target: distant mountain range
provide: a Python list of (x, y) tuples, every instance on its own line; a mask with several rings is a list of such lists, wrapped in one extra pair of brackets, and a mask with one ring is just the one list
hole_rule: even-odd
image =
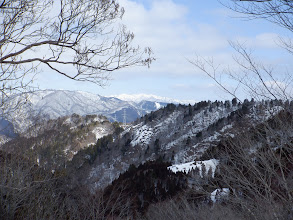
[[(38, 161), (44, 164), (48, 164), (47, 159), (52, 155), (61, 155), (53, 162), (54, 166), (59, 166), (59, 160), (63, 161), (62, 157), (72, 160), (72, 166), (68, 166), (76, 176), (80, 176), (79, 184), (88, 186), (90, 190), (104, 188), (110, 184), (129, 168), (131, 164), (138, 166), (148, 161), (162, 160), (176, 166), (169, 168), (172, 170), (176, 169), (180, 170), (184, 169), (188, 170), (196, 166), (192, 161), (200, 161), (211, 160), (218, 155), (212, 157), (207, 153), (218, 146), (221, 140), (234, 138), (243, 132), (247, 132), (251, 127), (258, 125), (272, 117), (282, 110), (281, 103), (277, 101), (271, 102), (258, 102), (246, 100), (242, 103), (237, 103), (236, 99), (224, 102), (220, 101), (211, 102), (207, 101), (198, 102), (193, 105), (182, 105), (168, 104), (160, 109), (163, 103), (147, 101), (142, 101), (138, 103), (123, 101), (114, 97), (104, 97), (82, 92), (48, 90), (46, 91), (39, 91), (31, 95), (28, 101), (36, 116), (40, 112), (52, 120), (37, 122), (18, 138), (6, 143), (3, 147), (7, 152), (20, 150), (28, 155), (32, 153), (36, 154), (34, 161)], [(110, 123), (104, 116), (96, 117), (91, 114), (103, 114), (113, 119), (113, 115), (119, 116), (123, 121), (123, 114), (137, 116), (153, 109), (153, 111), (141, 117), (132, 123), (125, 126), (117, 123)]]
[[(0, 121), (2, 128), (6, 127), (10, 130), (2, 129), (2, 134), (11, 138), (15, 137), (15, 133), (27, 139), (27, 149), (31, 149), (30, 143), (37, 140), (41, 143), (59, 140), (59, 145), (64, 147), (63, 151), (69, 152), (70, 157), (76, 153), (75, 160), (84, 161), (83, 158), (91, 157), (91, 168), (82, 173), (88, 172), (88, 177), (83, 180), (82, 184), (87, 184), (94, 188), (101, 188), (109, 184), (128, 168), (132, 164), (138, 165), (149, 160), (155, 160), (161, 157), (176, 164), (187, 163), (191, 161), (200, 159), (207, 149), (218, 144), (220, 139), (227, 137), (233, 137), (243, 129), (242, 124), (247, 123), (253, 125), (266, 120), (273, 115), (281, 110), (278, 102), (257, 102), (245, 100), (242, 104), (234, 100), (222, 102), (218, 101), (213, 102), (207, 101), (198, 102), (192, 105), (183, 105), (169, 104), (162, 101), (167, 99), (145, 95), (125, 96), (120, 98), (131, 100), (127, 101), (114, 97), (107, 97), (79, 91), (53, 90), (44, 90), (13, 97), (10, 101), (14, 103), (18, 100), (26, 100), (20, 111), (11, 112), (11, 124), (5, 120)], [(104, 115), (111, 121), (134, 122), (127, 126), (123, 126), (123, 132), (117, 130), (117, 125), (106, 124), (107, 118), (98, 125), (94, 116), (91, 121), (89, 115)], [(91, 144), (96, 144), (92, 149), (100, 148), (91, 152), (77, 152), (81, 149), (85, 149)], [(113, 140), (101, 139), (100, 143), (96, 143), (97, 140), (114, 132)], [(15, 146), (23, 146), (24, 140), (20, 144), (15, 142)], [(63, 138), (64, 133), (71, 137)], [(68, 120), (75, 123), (68, 125)], [(12, 149), (12, 145), (8, 143), (8, 147)], [(151, 100), (140, 100), (149, 98)], [(34, 123), (37, 126), (31, 127)]]
[[(35, 116), (39, 112), (45, 112), (48, 118), (59, 118), (38, 122), (24, 133), (0, 146), (0, 157), (2, 152), (6, 154), (19, 154), (27, 160), (53, 175), (64, 175), (64, 186), (69, 187), (67, 191), (79, 189), (86, 190), (94, 194), (98, 191), (113, 198), (111, 193), (118, 189), (114, 195), (121, 196), (123, 203), (128, 199), (133, 202), (133, 207), (140, 207), (147, 209), (149, 205), (166, 199), (173, 198), (177, 201), (176, 195), (189, 197), (194, 195), (199, 204), (213, 204), (229, 197), (231, 189), (238, 191), (242, 195), (242, 189), (238, 179), (244, 178), (245, 183), (254, 184), (253, 190), (259, 186), (258, 178), (267, 164), (271, 163), (269, 169), (276, 169), (275, 176), (280, 177), (277, 161), (288, 170), (292, 170), (292, 153), (288, 150), (292, 148), (292, 114), (286, 110), (292, 108), (293, 102), (278, 100), (261, 101), (247, 100), (240, 102), (235, 99), (224, 101), (202, 101), (192, 105), (168, 104), (164, 107), (158, 102), (145, 101), (136, 103), (123, 101), (114, 97), (104, 97), (82, 92), (48, 90), (38, 92), (30, 96), (26, 104), (36, 111)], [(91, 114), (103, 113), (111, 116), (120, 111), (123, 115), (129, 107), (137, 114), (159, 108), (126, 125), (115, 122), (110, 122), (103, 116), (87, 115), (83, 116), (75, 115), (61, 117), (59, 115), (75, 113), (83, 114), (87, 112)], [(241, 176), (233, 177), (229, 171), (236, 172)], [(292, 175), (285, 176), (292, 182)], [(250, 179), (245, 179), (246, 174)]]
[(109, 97), (115, 97), (121, 100), (134, 102), (138, 103), (145, 100), (153, 102), (174, 103), (172, 104), (192, 104), (192, 105), (197, 102), (194, 100), (181, 100), (164, 97), (159, 96), (150, 94), (132, 94), (134, 95), (126, 94), (121, 94), (119, 95), (113, 95)]
[(115, 97), (107, 97), (80, 91), (54, 90), (41, 90), (36, 92), (17, 95), (13, 97), (8, 101), (11, 103), (16, 103), (22, 100), (26, 103), (17, 111), (8, 108), (9, 115), (6, 119), (1, 121), (6, 125), (10, 122), (14, 125), (15, 132), (12, 132), (12, 126), (8, 126), (6, 130), (3, 128), (1, 134), (14, 136), (16, 132), (22, 132), (25, 130), (37, 120), (49, 119), (53, 119), (74, 114), (74, 113), (82, 116), (89, 115), (104, 115), (111, 121), (125, 122), (127, 123), (131, 122), (144, 115), (165, 106), (170, 102), (179, 103), (179, 100), (174, 100), (158, 96), (141, 94), (139, 95), (123, 95)]

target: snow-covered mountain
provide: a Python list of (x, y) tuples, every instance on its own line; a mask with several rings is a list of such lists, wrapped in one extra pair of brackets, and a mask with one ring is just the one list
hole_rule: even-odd
[(92, 115), (82, 116), (75, 114), (68, 116), (60, 117), (57, 119), (53, 119), (34, 124), (34, 125), (26, 130), (26, 132), (13, 139), (9, 142), (2, 144), (0, 148), (8, 152), (21, 152), (22, 155), (28, 157), (39, 165), (46, 166), (50, 165), (52, 170), (63, 164), (59, 162), (71, 160), (74, 154), (81, 150), (97, 143), (97, 140), (114, 132), (119, 128), (119, 123), (110, 123), (105, 116), (100, 116)]
[(86, 115), (93, 115), (93, 114), (106, 116), (110, 121), (131, 122), (147, 113), (158, 109), (166, 105), (167, 103), (156, 101), (141, 100), (140, 102), (125, 101), (114, 97), (105, 97), (85, 92), (79, 91), (55, 90), (43, 90), (30, 93), (23, 94), (12, 97), (9, 101), (11, 103), (16, 103), (20, 100), (26, 100), (25, 103), (20, 110), (15, 111), (7, 109), (11, 113), (7, 119), (12, 122), (17, 132), (24, 131), (29, 126), (34, 123), (34, 120), (39, 120), (44, 118), (49, 119), (55, 119), (59, 117), (75, 114), (83, 116)]
[(138, 165), (149, 160), (155, 160), (160, 157), (175, 164), (189, 163), (195, 160), (200, 160), (208, 148), (212, 147), (217, 145), (221, 139), (233, 137), (239, 133), (244, 131), (243, 125), (248, 128), (252, 125), (265, 120), (280, 111), (280, 107), (277, 102), (270, 108), (267, 103), (260, 103), (246, 101), (242, 104), (229, 101), (224, 102), (208, 102), (204, 101), (195, 104), (186, 106), (170, 104), (163, 108), (146, 115), (127, 128), (113, 143), (109, 143), (107, 147), (108, 151), (102, 152), (94, 162), (91, 169), (88, 174), (87, 184), (97, 188), (105, 186), (114, 180), (132, 164)]
[[(293, 114), (287, 110), (292, 110), (293, 102), (278, 100), (263, 101), (245, 100), (241, 103), (235, 99), (231, 101), (204, 101), (189, 105), (181, 105), (169, 104), (164, 107), (145, 115), (132, 123), (125, 126), (116, 122), (112, 123), (102, 116), (89, 115), (85, 116), (73, 115), (46, 121), (27, 130), (26, 134), (6, 143), (0, 150), (9, 155), (15, 153), (32, 162), (45, 171), (61, 177), (67, 192), (79, 189), (86, 192), (86, 197), (90, 196), (85, 187), (95, 195), (97, 189), (106, 201), (116, 201), (115, 196), (122, 198), (122, 202), (131, 201), (134, 207), (138, 207), (145, 210), (152, 204), (174, 197), (175, 204), (183, 194), (187, 198), (196, 198), (197, 204), (212, 204), (225, 202), (232, 196), (236, 195), (238, 199), (243, 200), (247, 184), (253, 184), (251, 188), (259, 190), (263, 199), (263, 190), (259, 188), (259, 177), (271, 170), (274, 177), (269, 181), (273, 184), (271, 189), (282, 186), (273, 182), (285, 178), (292, 183), (292, 154)], [(72, 99), (79, 97), (80, 102), (84, 102), (88, 95), (69, 93), (65, 90), (65, 94), (72, 94)], [(52, 93), (44, 93), (44, 98), (31, 98), (31, 105), (36, 105)], [(280, 167), (289, 172), (281, 178)], [(239, 182), (240, 178), (244, 178), (244, 189)], [(96, 100), (100, 101), (103, 97), (91, 99), (91, 103)], [(148, 107), (150, 102), (139, 103)], [(100, 104), (106, 109), (105, 105)]]
[(176, 104), (193, 104), (197, 101), (193, 100), (181, 100), (168, 98), (150, 94), (122, 94), (118, 95), (113, 95), (109, 97), (115, 97), (121, 100), (134, 102), (138, 103), (145, 100), (155, 102), (173, 103)]
[(180, 164), (193, 163), (193, 161), (208, 160), (213, 158), (202, 158), (207, 150), (218, 145), (220, 141), (226, 138), (233, 138), (253, 126), (267, 120), (279, 112), (282, 108), (278, 102), (271, 104), (268, 102), (256, 102), (247, 100), (241, 103), (228, 101), (222, 102), (217, 101), (213, 102), (207, 101), (200, 102), (193, 105), (179, 105), (169, 104), (165, 107), (144, 116), (128, 127), (117, 137), (113, 143), (110, 143), (105, 147), (110, 150), (101, 153), (94, 162), (88, 174), (88, 178), (85, 183), (95, 188), (104, 187), (118, 177), (120, 173), (126, 171), (131, 164), (138, 165), (150, 160), (152, 161), (161, 158), (174, 164)]
[[(231, 173), (223, 171), (226, 166), (233, 166), (239, 162), (234, 168), (238, 171), (245, 164), (259, 165), (261, 171), (264, 164), (258, 159), (257, 153), (271, 152), (269, 160), (275, 156), (279, 157), (282, 153), (279, 146), (286, 146), (292, 143), (292, 114), (285, 110), (293, 107), (293, 102), (276, 100), (258, 102), (245, 100), (241, 103), (234, 99), (230, 101), (204, 101), (190, 105), (181, 105), (169, 104), (164, 107), (145, 115), (131, 124), (124, 126), (120, 123), (111, 123), (105, 117), (92, 115), (82, 116), (74, 115), (46, 121), (31, 128), (26, 132), (27, 136), (23, 135), (5, 144), (0, 151), (11, 154), (21, 152), (22, 156), (51, 172), (64, 173), (66, 180), (66, 186), (72, 189), (84, 186), (93, 193), (103, 189), (107, 196), (119, 188), (118, 195), (129, 196), (134, 203), (146, 208), (148, 204), (168, 198), (180, 192), (197, 191), (201, 202), (210, 202), (215, 203), (229, 196), (230, 188), (243, 191), (237, 187), (239, 177), (233, 182), (225, 182), (225, 175)], [(284, 151), (284, 164), (291, 169), (292, 159), (291, 155)], [(32, 99), (33, 104), (41, 102), (44, 98)], [(73, 94), (73, 98), (79, 97)], [(253, 180), (253, 184), (259, 184)]]

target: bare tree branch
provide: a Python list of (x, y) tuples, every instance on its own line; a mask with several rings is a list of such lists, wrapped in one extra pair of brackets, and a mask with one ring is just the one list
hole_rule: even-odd
[(1, 90), (2, 94), (6, 97), (20, 91), (26, 91), (31, 89), (26, 82), (31, 82), (31, 74), (39, 72), (40, 68), (45, 67), (70, 79), (77, 81), (84, 81), (94, 83), (100, 86), (104, 84), (111, 72), (119, 69), (137, 65), (145, 65), (149, 66), (154, 59), (150, 48), (142, 49), (137, 46), (132, 46), (132, 42), (134, 38), (134, 34), (126, 30), (125, 26), (119, 24), (119, 19), (123, 16), (124, 11), (115, 0), (108, 0), (104, 1), (96, 0), (92, 1), (88, 0), (60, 0), (56, 1), (50, 0), (26, 0), (22, 1), (6, 0), (0, 2), (0, 80), (3, 84)]

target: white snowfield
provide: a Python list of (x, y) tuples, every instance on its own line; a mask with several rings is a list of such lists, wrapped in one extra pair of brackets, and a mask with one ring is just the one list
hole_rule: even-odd
[(93, 129), (92, 133), (95, 134), (96, 138), (96, 140), (97, 140), (109, 134), (110, 132), (110, 131), (102, 127), (97, 127)]
[(115, 97), (121, 100), (128, 101), (130, 101), (138, 103), (144, 100), (146, 100), (156, 102), (172, 103), (177, 104), (192, 104), (192, 105), (197, 101), (195, 100), (181, 100), (164, 97), (159, 96), (151, 94), (119, 94), (121, 95), (117, 95), (107, 96), (110, 97)]
[[(153, 128), (146, 125), (144, 125), (137, 130), (135, 130), (135, 135), (132, 141), (131, 142), (131, 146), (134, 146), (138, 144), (147, 145), (148, 145), (151, 140), (152, 137), (154, 133), (153, 130)], [(140, 125), (143, 123), (139, 124)]]
[[(201, 161), (191, 162), (175, 165), (169, 166), (168, 169), (175, 173), (180, 172), (188, 173), (193, 170), (197, 168), (199, 169), (199, 173), (202, 179), (204, 175), (207, 175), (210, 169), (212, 172), (212, 177), (214, 178), (216, 168), (219, 163), (219, 160), (215, 159), (211, 159), (209, 160)], [(202, 171), (203, 165), (205, 168), (205, 174), (203, 175)]]

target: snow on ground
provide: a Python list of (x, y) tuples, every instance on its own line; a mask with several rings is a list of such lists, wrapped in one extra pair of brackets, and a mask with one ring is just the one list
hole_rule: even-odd
[(229, 188), (223, 188), (221, 189), (217, 189), (212, 192), (210, 197), (211, 199), (214, 203), (219, 200), (221, 200), (221, 199), (226, 197), (229, 196), (230, 192)]
[(66, 125), (71, 125), (73, 123), (71, 117), (69, 117), (62, 123)]
[(180, 116), (181, 112), (179, 111), (175, 111), (169, 115), (165, 120), (163, 120), (154, 127), (156, 131), (156, 132), (160, 132), (164, 130), (167, 130), (171, 124), (176, 123), (176, 119)]
[(232, 126), (234, 125), (230, 124), (225, 126), (219, 131), (222, 133), (229, 129), (232, 129), (234, 127)]
[(99, 115), (97, 116), (93, 119), (93, 122), (97, 122), (101, 123), (107, 120), (104, 118), (106, 117), (100, 116)]
[(160, 103), (156, 102), (155, 101), (156, 109), (160, 109), (162, 106), (161, 107)]
[(187, 173), (192, 170), (196, 168), (197, 166), (198, 165), (194, 164), (194, 162), (189, 162), (187, 163), (176, 165), (169, 166), (168, 169), (175, 173), (180, 172), (185, 172)]
[[(181, 144), (184, 141), (189, 137), (193, 137), (197, 135), (199, 131), (200, 132), (207, 129), (209, 126), (219, 120), (220, 118), (227, 117), (230, 112), (225, 111), (217, 112), (219, 111), (215, 110), (212, 112), (205, 113), (207, 109), (202, 109), (200, 113), (195, 114), (192, 120), (185, 124), (183, 129), (186, 130), (186, 134), (182, 135), (178, 138), (168, 143), (165, 147), (166, 150), (171, 149), (173, 146)], [(219, 133), (215, 133), (210, 139), (205, 141), (214, 141), (218, 139)]]
[(97, 127), (92, 130), (93, 135), (94, 133), (96, 137), (96, 141), (97, 140), (103, 137), (104, 136), (109, 134), (109, 132), (103, 128), (101, 127)]
[(3, 145), (9, 141), (12, 140), (11, 138), (7, 137), (4, 135), (0, 135), (0, 148), (2, 144)]
[(209, 159), (211, 160), (202, 161), (190, 162), (182, 164), (174, 165), (168, 167), (168, 169), (175, 173), (179, 172), (183, 172), (187, 173), (197, 168), (199, 169), (200, 176), (203, 178), (203, 175), (202, 171), (203, 165), (206, 169), (206, 171), (205, 175), (207, 175), (210, 169), (212, 172), (212, 177), (214, 178), (215, 171), (218, 164), (219, 164), (219, 160), (213, 159)]
[(278, 113), (285, 108), (281, 107), (282, 106), (272, 106), (274, 107), (265, 110), (264, 117), (262, 120), (267, 120), (272, 117)]
[(134, 146), (138, 144), (142, 144), (146, 145), (149, 144), (150, 141), (154, 133), (152, 128), (146, 125), (144, 125), (137, 130), (135, 130), (135, 136), (133, 140), (131, 141), (131, 145)]

